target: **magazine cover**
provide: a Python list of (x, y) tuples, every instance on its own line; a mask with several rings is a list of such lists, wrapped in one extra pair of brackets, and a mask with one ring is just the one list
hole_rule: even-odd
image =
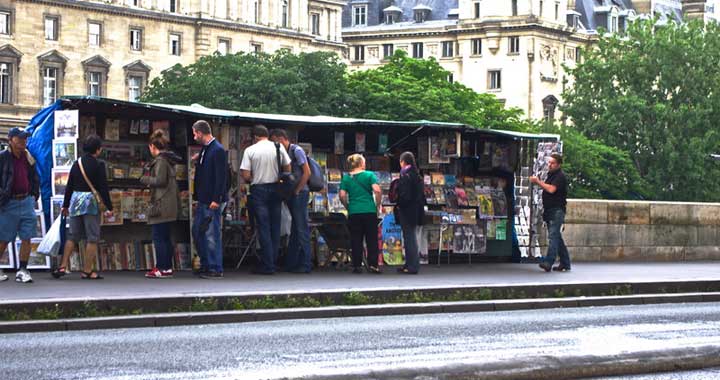
[(78, 138), (79, 110), (59, 110), (54, 112), (54, 138), (67, 138), (76, 139)]
[(441, 205), (445, 205), (446, 201), (444, 189), (442, 186), (433, 186), (433, 190), (436, 198), (436, 204)]
[(445, 198), (445, 202), (448, 208), (452, 208), (454, 209), (458, 207), (458, 202), (457, 195), (455, 192), (455, 188), (453, 187), (446, 187), (444, 188)]
[(507, 220), (505, 219), (500, 219), (502, 220), (497, 220), (495, 224), (495, 239), (498, 240), (506, 240), (507, 238)]
[(335, 132), (334, 137), (334, 153), (340, 155), (344, 154), (344, 133), (342, 132)]
[(494, 214), (496, 216), (504, 216), (508, 215), (507, 204), (505, 194), (502, 190), (496, 190), (492, 190), (491, 194), (493, 206)]
[(451, 252), (453, 249), (454, 230), (454, 226), (446, 226), (443, 230), (442, 226), (440, 231), (442, 243), (441, 246), (442, 251)]
[(444, 175), (444, 184), (447, 186), (452, 186), (454, 187), (457, 183), (457, 178), (455, 175), (447, 174), (448, 175)]
[(464, 188), (460, 187), (455, 187), (455, 193), (457, 198), (457, 202), (458, 206), (468, 206), (469, 204), (467, 195)]
[(395, 218), (393, 213), (385, 214), (382, 220), (382, 246), (383, 262), (388, 265), (402, 265), (404, 261), (402, 238), (402, 231), (400, 225), (395, 223)]
[(482, 254), (486, 252), (486, 243), (484, 231), (480, 226), (474, 225), (459, 225), (454, 227), (453, 253), (476, 254)]
[(337, 183), (341, 182), (342, 178), (342, 172), (338, 169), (328, 169), (328, 182), (332, 182)]
[(116, 119), (107, 119), (105, 125), (105, 131), (104, 136), (105, 140), (112, 141), (119, 141), (120, 137), (120, 130), (119, 132), (120, 124), (120, 120)]
[(432, 205), (437, 203), (436, 199), (435, 194), (431, 186), (424, 186), (424, 193), (426, 204)]
[(441, 173), (433, 172), (432, 174), (431, 172), (431, 177), (432, 185), (441, 186), (445, 185), (445, 176)]
[(492, 197), (489, 191), (481, 191), (477, 193), (479, 208), (480, 218), (484, 217), (485, 218), (494, 216), (494, 210), (493, 206)]
[(445, 157), (459, 157), (461, 152), (461, 136), (460, 132), (449, 132), (441, 135), (440, 139), (441, 143), (441, 155)]
[(444, 142), (440, 136), (430, 136), (428, 139), (428, 148), (429, 154), (428, 161), (430, 164), (443, 163), (450, 163), (450, 158), (443, 155), (443, 150)]
[(64, 195), (67, 184), (69, 177), (69, 169), (53, 169), (52, 171), (53, 179), (52, 186), (53, 196), (60, 196)]

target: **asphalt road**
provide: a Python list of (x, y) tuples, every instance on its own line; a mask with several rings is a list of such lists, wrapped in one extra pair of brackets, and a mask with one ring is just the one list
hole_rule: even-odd
[(483, 377), (452, 377), (447, 374), (473, 372), (482, 374), (518, 371), (537, 371), (551, 367), (561, 371), (567, 366), (586, 366), (624, 360), (629, 357), (646, 362), (658, 361), (668, 351), (674, 359), (681, 352), (699, 353), (720, 347), (720, 303), (705, 303), (589, 308), (532, 310), (525, 311), (277, 321), (239, 324), (186, 326), (180, 327), (2, 335), (0, 340), (0, 373), (3, 379), (265, 379), (298, 378), (419, 379), (479, 378)]

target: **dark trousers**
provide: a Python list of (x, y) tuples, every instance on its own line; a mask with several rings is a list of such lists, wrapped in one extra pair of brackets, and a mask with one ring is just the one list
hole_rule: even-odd
[(170, 232), (171, 222), (164, 222), (166, 223), (152, 224), (152, 238), (155, 249), (157, 261), (156, 265), (158, 269), (163, 270), (172, 269), (172, 260), (174, 251), (170, 236)]
[(276, 192), (277, 184), (263, 184), (251, 186), (250, 200), (252, 204), (252, 208), (255, 218), (255, 227), (261, 247), (260, 263), (257, 270), (261, 272), (271, 273), (276, 271), (275, 263), (279, 253), (280, 245), (281, 209), (281, 200)]
[(312, 269), (312, 260), (310, 248), (310, 234), (308, 208), (309, 191), (301, 191), (300, 193), (290, 198), (286, 203), (291, 214), (292, 219), (291, 230), (288, 246), (288, 250), (285, 261), (285, 268), (287, 271), (300, 272), (310, 272)]
[(549, 242), (545, 259), (544, 260), (546, 264), (552, 266), (559, 255), (560, 265), (566, 268), (570, 268), (571, 265), (569, 253), (562, 236), (561, 229), (564, 222), (565, 212), (562, 208), (553, 208), (555, 209), (546, 210), (547, 217), (545, 218), (548, 228), (548, 238)]
[(416, 272), (420, 270), (419, 250), (416, 232), (417, 226), (415, 225), (401, 225), (403, 237), (405, 257), (405, 267), (412, 272)]
[(364, 213), (362, 214), (351, 214), (349, 217), (349, 227), (351, 235), (352, 255), (352, 263), (353, 267), (361, 267), (363, 255), (363, 240), (367, 248), (367, 264), (374, 267), (378, 267), (378, 221), (376, 213)]

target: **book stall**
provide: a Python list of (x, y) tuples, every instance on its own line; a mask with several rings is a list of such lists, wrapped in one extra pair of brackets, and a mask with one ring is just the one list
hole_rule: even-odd
[[(190, 270), (195, 253), (190, 234), (194, 169), (188, 159), (201, 150), (192, 139), (191, 125), (200, 118), (211, 123), (214, 135), (227, 150), (230, 169), (230, 196), (223, 217), (226, 266), (240, 265), (256, 245), (251, 217), (247, 207), (250, 188), (238, 173), (243, 151), (253, 143), (252, 127), (260, 122), (269, 129), (282, 128), (322, 167), (327, 178), (327, 190), (311, 194), (309, 205), (313, 229), (311, 246), (318, 266), (339, 264), (338, 250), (349, 250), (349, 243), (341, 234), (331, 238), (323, 226), (343, 227), (346, 212), (339, 199), (339, 184), (346, 167), (346, 158), (355, 152), (365, 155), (367, 170), (375, 171), (383, 191), (383, 213), (379, 228), (382, 262), (387, 265), (398, 265), (404, 262), (400, 228), (395, 222), (387, 195), (391, 180), (399, 176), (399, 154), (407, 150), (415, 153), (424, 182), (427, 208), (426, 223), (418, 232), (422, 262), (465, 262), (469, 260), (508, 260), (512, 251), (512, 228), (516, 227), (525, 256), (531, 255), (533, 213), (528, 177), (537, 157), (538, 142), (558, 143), (558, 136), (520, 134), (503, 131), (480, 130), (460, 124), (425, 122), (400, 122), (313, 116), (258, 114), (211, 109), (196, 105), (188, 106), (136, 103), (103, 98), (78, 96), (63, 98), (38, 113), (30, 123), (30, 130), (37, 129), (28, 147), (38, 160), (46, 222), (52, 221), (59, 213), (70, 166), (80, 154), (83, 139), (93, 132), (102, 138), (110, 194), (115, 212), (113, 218), (103, 217), (98, 259), (94, 266), (100, 270), (146, 270), (155, 266), (155, 254), (145, 213), (149, 203), (149, 190), (139, 182), (146, 164), (153, 160), (147, 148), (149, 135), (158, 128), (167, 132), (172, 150), (185, 160), (175, 167), (181, 200), (180, 215), (172, 233), (175, 250), (174, 265), (176, 270)], [(78, 270), (82, 264), (77, 254), (71, 258), (71, 270)], [(11, 251), (0, 258), (0, 264), (13, 264)], [(347, 248), (331, 243), (347, 241)]]

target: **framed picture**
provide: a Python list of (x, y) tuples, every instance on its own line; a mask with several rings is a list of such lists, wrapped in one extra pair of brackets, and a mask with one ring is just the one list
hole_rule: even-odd
[(445, 143), (441, 136), (430, 136), (428, 139), (428, 163), (432, 164), (443, 163), (450, 163), (450, 158), (444, 155), (443, 156)]
[(62, 110), (54, 112), (54, 138), (78, 138), (79, 110)]
[(58, 139), (53, 141), (53, 161), (54, 167), (59, 168), (67, 168), (71, 167), (76, 158), (77, 146), (76, 140), (62, 139)]
[(63, 196), (65, 192), (65, 188), (66, 188), (69, 176), (69, 169), (53, 169), (52, 172), (53, 177), (52, 186), (53, 196)]
[[(50, 269), (50, 257), (45, 255), (38, 254), (37, 249), (42, 239), (34, 238), (31, 241), (31, 250), (28, 262), (27, 269)], [(15, 248), (16, 252), (20, 252), (21, 241), (17, 240), (15, 242)]]
[(51, 198), (51, 204), (50, 213), (51, 219), (54, 223), (54, 221), (60, 214), (63, 202), (64, 202), (64, 197), (62, 196), (55, 196)]
[(15, 268), (15, 249), (13, 244), (8, 244), (4, 252), (0, 253), (0, 268), (11, 269)]
[(35, 213), (36, 223), (36, 227), (34, 231), (33, 238), (41, 238), (45, 235), (45, 231), (46, 231), (44, 219), (42, 211), (36, 211)]

